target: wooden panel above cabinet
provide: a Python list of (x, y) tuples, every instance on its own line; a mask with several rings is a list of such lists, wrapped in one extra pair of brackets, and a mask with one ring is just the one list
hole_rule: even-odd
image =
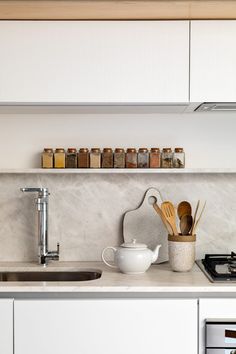
[(236, 19), (236, 1), (232, 0), (195, 0), (191, 1), (185, 0), (138, 0), (134, 1), (114, 0), (39, 0), (10, 0), (4, 1), (0, 0), (0, 20), (13, 20), (17, 19), (26, 20), (68, 20), (81, 20), (92, 19), (103, 20), (107, 19), (128, 20), (135, 19), (133, 20), (177, 19)]

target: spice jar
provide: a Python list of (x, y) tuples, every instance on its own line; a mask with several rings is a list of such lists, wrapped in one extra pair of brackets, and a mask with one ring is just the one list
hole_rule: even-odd
[(184, 168), (185, 166), (185, 153), (183, 148), (175, 148), (173, 156), (173, 167), (176, 168)]
[(44, 148), (44, 150), (41, 157), (41, 164), (42, 168), (53, 168), (53, 149), (51, 148)]
[(101, 166), (101, 150), (98, 148), (92, 148), (90, 154), (90, 168), (100, 168)]
[(54, 168), (65, 168), (65, 155), (66, 157), (65, 150), (62, 148), (58, 148), (55, 150), (54, 157)]
[(158, 148), (151, 148), (150, 155), (150, 168), (160, 168), (161, 164), (161, 158), (160, 149)]
[(116, 148), (114, 154), (114, 168), (125, 168), (125, 152), (123, 148)]
[(89, 168), (89, 150), (86, 148), (80, 148), (78, 155), (78, 168)]
[(113, 168), (113, 150), (110, 148), (105, 148), (103, 149), (102, 160), (102, 168)]
[(139, 148), (138, 155), (138, 168), (148, 168), (149, 166), (149, 153), (147, 148)]
[(126, 154), (126, 168), (137, 168), (137, 152), (135, 148), (128, 148)]
[(172, 149), (170, 148), (163, 148), (162, 152), (161, 161), (161, 167), (164, 168), (172, 168), (173, 166), (173, 156)]
[(68, 148), (66, 155), (66, 168), (77, 168), (77, 150), (74, 148)]

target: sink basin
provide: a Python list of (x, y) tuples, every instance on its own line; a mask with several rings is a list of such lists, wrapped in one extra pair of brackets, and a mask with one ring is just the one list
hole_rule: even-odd
[(86, 271), (43, 271), (9, 272), (0, 272), (0, 282), (71, 282), (86, 281), (95, 280), (100, 278), (102, 273), (98, 270), (94, 271), (90, 271), (84, 270)]

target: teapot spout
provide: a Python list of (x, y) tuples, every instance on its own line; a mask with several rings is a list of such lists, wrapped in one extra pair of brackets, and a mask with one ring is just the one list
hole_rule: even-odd
[(153, 252), (152, 263), (153, 263), (157, 260), (159, 255), (159, 251), (162, 246), (161, 245), (157, 245)]

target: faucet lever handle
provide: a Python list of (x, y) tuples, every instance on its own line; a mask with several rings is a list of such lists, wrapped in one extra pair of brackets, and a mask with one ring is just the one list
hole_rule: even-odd
[(27, 187), (19, 189), (23, 192), (27, 192), (38, 193), (40, 194), (38, 195), (45, 196), (49, 195), (48, 190), (48, 188), (34, 187)]

